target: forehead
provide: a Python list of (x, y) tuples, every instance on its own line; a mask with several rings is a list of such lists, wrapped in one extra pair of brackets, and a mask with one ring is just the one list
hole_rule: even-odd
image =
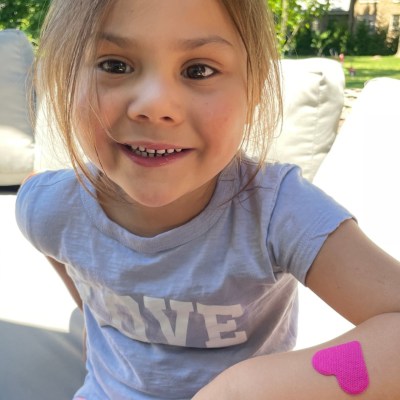
[(121, 45), (124, 39), (128, 40), (130, 45), (153, 45), (157, 46), (178, 44), (183, 41), (189, 46), (198, 39), (211, 38), (210, 42), (214, 44), (228, 44), (241, 47), (241, 39), (225, 9), (218, 0), (117, 0), (114, 4), (106, 18), (101, 30), (101, 37), (108, 39), (120, 38)]

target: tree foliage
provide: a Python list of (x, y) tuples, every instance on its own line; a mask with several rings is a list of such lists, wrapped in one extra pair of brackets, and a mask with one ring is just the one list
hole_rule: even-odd
[(296, 39), (296, 54), (303, 56), (337, 56), (341, 53), (348, 55), (355, 55), (359, 56), (372, 55), (391, 55), (395, 54), (398, 44), (398, 39), (387, 40), (387, 30), (377, 30), (373, 29), (363, 21), (357, 23), (352, 34), (342, 24), (331, 21), (323, 30), (302, 28)]
[(282, 54), (292, 52), (295, 47), (295, 41), (296, 37), (303, 28), (310, 28), (313, 22), (328, 14), (330, 6), (330, 1), (312, 0), (267, 0), (272, 12), (274, 16), (279, 44)]
[(349, 38), (349, 33), (342, 28), (336, 26), (333, 24), (329, 26), (324, 31), (316, 30), (311, 32), (311, 42), (310, 47), (314, 50), (316, 55), (319, 57), (326, 55), (332, 55), (336, 54), (345, 53), (347, 49), (347, 45)]
[(33, 43), (36, 43), (39, 35), (41, 25), (48, 8), (50, 0), (0, 0), (0, 29), (8, 29), (12, 28), (24, 31)]
[[(398, 38), (390, 40), (387, 36), (387, 29), (373, 29), (366, 23), (362, 21), (357, 22), (351, 17), (347, 22), (328, 17), (330, 6), (329, 0), (266, 0), (274, 14), (277, 34), (282, 55), (289, 54), (304, 55), (311, 56), (334, 55), (342, 53), (353, 55), (392, 55), (396, 53), (400, 57), (400, 46)], [(351, 5), (354, 9), (355, 0), (351, 0)]]

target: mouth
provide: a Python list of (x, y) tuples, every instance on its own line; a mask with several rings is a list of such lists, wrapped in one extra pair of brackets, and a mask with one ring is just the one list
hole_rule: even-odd
[(145, 146), (132, 146), (127, 144), (123, 146), (131, 152), (136, 155), (145, 158), (163, 157), (167, 157), (177, 153), (180, 153), (185, 151), (185, 149), (179, 148), (154, 149), (143, 147)]

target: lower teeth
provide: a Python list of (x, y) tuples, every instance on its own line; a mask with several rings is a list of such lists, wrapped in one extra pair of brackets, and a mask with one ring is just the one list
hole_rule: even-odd
[(134, 150), (128, 147), (133, 153), (137, 155), (145, 158), (150, 157), (150, 158), (157, 157), (166, 157), (172, 154), (179, 152), (183, 150), (177, 151), (173, 150), (171, 151), (167, 151), (164, 153), (149, 153), (145, 151), (141, 151), (138, 149)]
[(136, 150), (134, 153), (137, 155), (141, 156), (145, 158), (164, 157), (165, 157), (171, 154), (164, 153), (166, 154), (158, 154), (143, 152)]

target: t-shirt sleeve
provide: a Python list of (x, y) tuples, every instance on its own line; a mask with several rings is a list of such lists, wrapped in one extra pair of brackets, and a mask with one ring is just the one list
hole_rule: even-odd
[(41, 250), (39, 247), (38, 243), (35, 239), (35, 235), (32, 231), (32, 216), (35, 212), (35, 200), (36, 200), (34, 195), (37, 183), (40, 179), (40, 175), (36, 175), (29, 178), (21, 187), (18, 192), (16, 202), (15, 215), (17, 224), (20, 230), (27, 240), (33, 244), (40, 252)]
[(28, 179), (21, 187), (17, 195), (15, 213), (17, 225), (22, 233), (33, 246), (45, 255), (53, 257), (57, 251), (63, 230), (68, 220), (69, 204), (74, 186), (72, 183), (76, 182), (73, 172), (63, 171), (45, 172), (34, 176)]
[(342, 222), (353, 217), (349, 212), (321, 190), (302, 177), (299, 168), (294, 168), (289, 170), (282, 180), (276, 196), (276, 200), (272, 213), (267, 236), (267, 246), (276, 272), (288, 272), (295, 276), (301, 283), (305, 284), (306, 275), (314, 260), (328, 236), (337, 229)]

